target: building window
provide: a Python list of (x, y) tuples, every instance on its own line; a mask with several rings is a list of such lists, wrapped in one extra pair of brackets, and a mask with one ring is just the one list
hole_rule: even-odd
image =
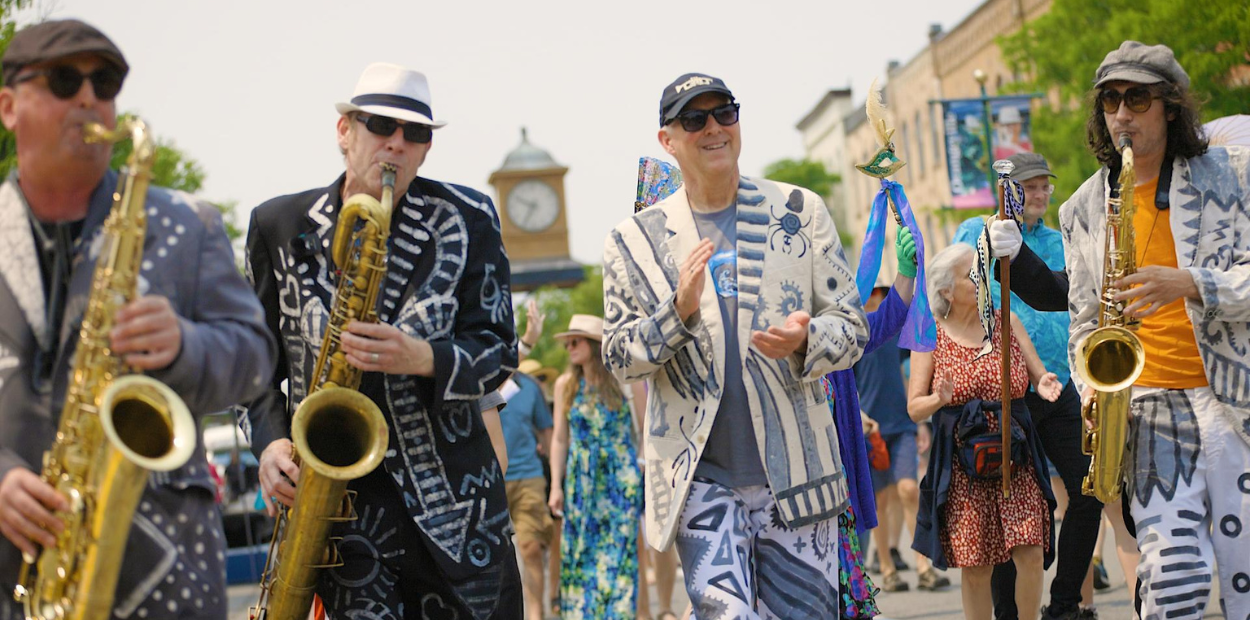
[(940, 163), (943, 157), (942, 150), (942, 143), (940, 129), (935, 110), (941, 104), (931, 104), (929, 111), (930, 120), (934, 162), (935, 166), (940, 168)]
[(921, 129), (921, 115), (919, 110), (915, 114), (914, 128), (916, 132), (915, 136), (916, 140), (916, 152), (918, 159), (918, 165), (919, 175), (923, 178), (925, 171), (925, 162), (923, 140), (923, 132)]
[(911, 159), (911, 147), (908, 143), (908, 121), (903, 121), (903, 125), (899, 125), (899, 157), (909, 165), (904, 166), (904, 170), (908, 171), (908, 185), (911, 185), (911, 169), (915, 164)]

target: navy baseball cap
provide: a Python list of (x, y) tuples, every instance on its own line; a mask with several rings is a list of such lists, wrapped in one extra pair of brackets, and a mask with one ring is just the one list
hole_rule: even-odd
[(722, 94), (728, 97), (730, 101), (734, 101), (734, 96), (722, 80), (718, 78), (699, 73), (687, 73), (680, 76), (664, 89), (660, 103), (660, 126), (662, 127), (673, 120), (691, 100), (700, 95), (709, 92)]

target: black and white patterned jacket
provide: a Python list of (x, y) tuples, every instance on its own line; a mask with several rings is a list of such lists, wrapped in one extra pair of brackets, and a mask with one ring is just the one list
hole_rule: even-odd
[[(377, 390), (363, 390), (380, 406), (390, 427), (390, 445), (383, 463), (430, 550), (448, 577), (458, 580), (499, 564), (510, 525), (502, 475), (478, 409), (478, 400), (498, 387), (516, 364), (516, 339), (511, 306), (508, 260), (502, 246), (497, 215), (489, 198), (471, 189), (418, 177), (410, 184), (393, 214), (388, 270), (379, 302), (379, 318), (416, 338), (430, 341), (434, 356), (435, 377), (384, 375)], [(280, 341), (280, 360), (270, 391), (247, 407), (253, 450), (258, 456), (271, 441), (289, 437), (291, 416), (307, 393), (335, 287), (330, 253), (344, 177), (327, 187), (272, 199), (254, 210), (247, 241), (248, 274), (263, 304), (269, 328)]]

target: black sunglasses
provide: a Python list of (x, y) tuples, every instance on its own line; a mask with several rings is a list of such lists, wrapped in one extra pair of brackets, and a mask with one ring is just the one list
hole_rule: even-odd
[(1122, 93), (1113, 89), (1103, 89), (1098, 96), (1098, 101), (1104, 113), (1109, 114), (1117, 113), (1122, 101), (1133, 113), (1144, 113), (1152, 106), (1152, 100), (1156, 98), (1151, 88), (1144, 86), (1136, 86), (1126, 89)]
[(85, 79), (90, 81), (97, 99), (103, 101), (112, 101), (122, 88), (123, 74), (115, 68), (106, 66), (97, 69), (88, 74), (81, 73), (77, 68), (67, 65), (58, 65), (49, 68), (33, 71), (15, 79), (15, 84), (26, 82), (41, 76), (46, 76), (49, 91), (58, 98), (64, 100), (69, 99), (77, 95)]
[(401, 122), (389, 117), (374, 115), (358, 114), (357, 119), (364, 124), (371, 133), (383, 137), (389, 137), (393, 135), (397, 127), (402, 127), (404, 140), (411, 143), (424, 144), (431, 142), (433, 128), (428, 125), (412, 122)]
[(696, 132), (702, 130), (706, 125), (709, 116), (713, 117), (720, 126), (731, 126), (739, 122), (739, 113), (740, 103), (730, 102), (718, 107), (707, 110), (685, 110), (676, 115), (671, 122), (680, 121), (682, 128), (688, 132)]

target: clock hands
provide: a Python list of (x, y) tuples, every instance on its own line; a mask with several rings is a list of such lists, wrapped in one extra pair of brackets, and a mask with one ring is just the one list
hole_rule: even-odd
[(509, 194), (507, 210), (510, 218), (516, 225), (530, 232), (536, 232), (550, 226), (559, 208), (555, 192), (543, 182), (539, 181), (528, 180), (521, 183)]
[(538, 203), (526, 200), (522, 200), (518, 198), (515, 202), (520, 206), (525, 207), (524, 214), (522, 218), (524, 226), (531, 226), (533, 217), (537, 209), (537, 204)]

